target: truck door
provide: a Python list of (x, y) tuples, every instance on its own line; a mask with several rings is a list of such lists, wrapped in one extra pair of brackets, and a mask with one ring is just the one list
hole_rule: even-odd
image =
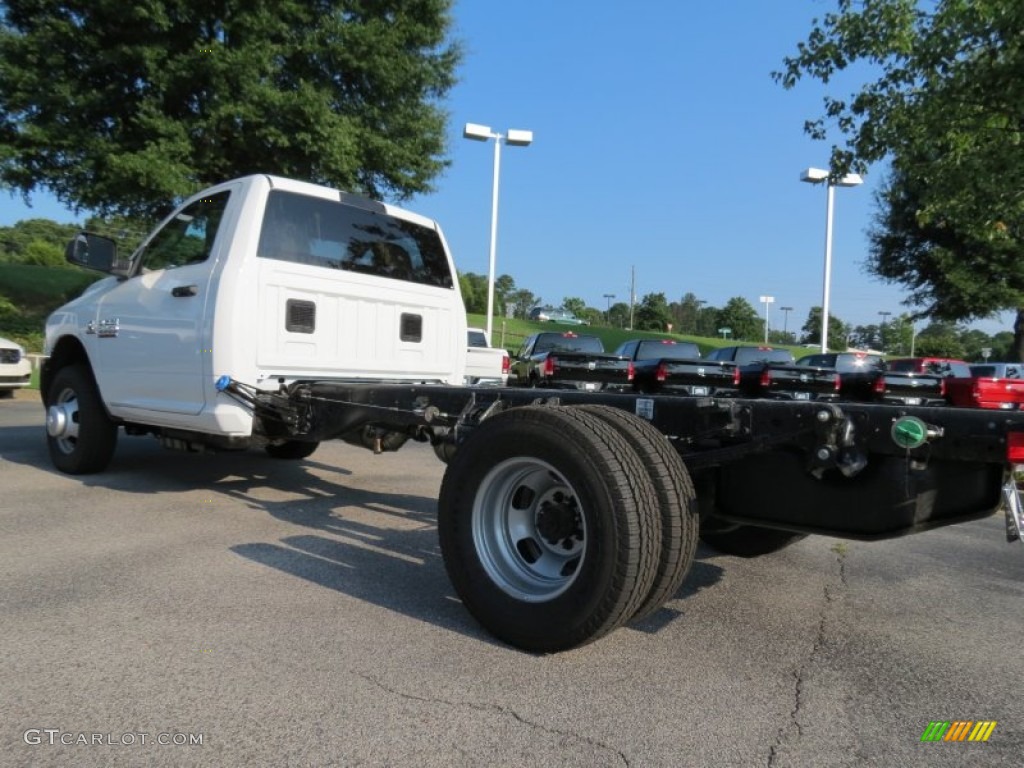
[(230, 193), (225, 191), (192, 202), (170, 218), (144, 244), (134, 258), (141, 260), (133, 277), (124, 281), (102, 299), (91, 332), (95, 333), (99, 364), (95, 371), (104, 398), (112, 405), (173, 413), (196, 414), (205, 406), (205, 385), (210, 377), (209, 329), (204, 326), (211, 277), (216, 259), (216, 236)]

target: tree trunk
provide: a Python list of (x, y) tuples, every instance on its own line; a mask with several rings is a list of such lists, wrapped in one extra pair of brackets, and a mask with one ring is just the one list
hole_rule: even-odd
[(1024, 307), (1018, 307), (1014, 325), (1014, 339), (1012, 353), (1015, 360), (1024, 362)]

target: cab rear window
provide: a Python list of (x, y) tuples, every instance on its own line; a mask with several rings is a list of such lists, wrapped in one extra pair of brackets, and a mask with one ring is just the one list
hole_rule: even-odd
[(337, 270), (353, 271), (381, 277), (452, 289), (453, 282), (444, 248), (438, 232), (433, 229), (377, 212), (338, 201), (327, 200), (274, 189), (269, 194), (257, 252), (257, 256)]

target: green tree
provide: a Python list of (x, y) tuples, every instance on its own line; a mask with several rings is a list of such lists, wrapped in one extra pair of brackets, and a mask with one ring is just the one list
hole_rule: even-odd
[[(821, 334), (822, 312), (820, 305), (810, 308), (807, 319), (802, 329), (803, 333), (801, 343), (808, 344), (821, 344)], [(828, 336), (830, 349), (845, 349), (848, 345), (848, 337), (851, 333), (850, 327), (829, 312)]]
[(1006, 308), (1016, 310), (1015, 357), (1024, 360), (1024, 265), (1018, 257), (1024, 244), (1024, 152), (1019, 151), (1024, 138), (1024, 47), (1020, 43), (1024, 22), (1024, 6), (1017, 0), (938, 0), (925, 4), (912, 0), (839, 0), (837, 12), (825, 15), (776, 77), (785, 87), (792, 87), (805, 75), (829, 84), (836, 72), (857, 63), (867, 63), (879, 75), (848, 99), (829, 94), (825, 100), (825, 117), (806, 123), (811, 136), (823, 139), (833, 127), (846, 137), (846, 145), (833, 147), (832, 170), (835, 175), (887, 158), (893, 170), (879, 199), (880, 213), (873, 232), (869, 269), (885, 279), (909, 286), (911, 305), (919, 308), (918, 314), (951, 321), (988, 316)]
[(468, 313), (481, 314), (486, 313), (487, 303), (487, 277), (471, 273), (461, 273), (458, 277), (464, 304)]
[(521, 319), (527, 318), (529, 311), (541, 301), (540, 297), (535, 296), (532, 292), (526, 289), (517, 289), (508, 296), (507, 300), (512, 304), (514, 316)]
[(582, 317), (584, 315), (586, 308), (586, 304), (583, 299), (576, 297), (565, 297), (562, 302), (562, 307), (571, 312), (578, 317)]
[(507, 316), (506, 308), (511, 303), (509, 298), (516, 289), (515, 281), (510, 275), (505, 274), (495, 277), (494, 292), (494, 311), (496, 315), (503, 317)]
[(19, 221), (11, 227), (0, 227), (0, 262), (44, 264), (55, 263), (60, 264), (64, 263), (63, 255), (64, 247), (79, 229), (76, 225), (60, 224), (48, 219), (28, 219)]
[[(851, 344), (859, 348), (863, 348), (882, 349), (882, 333), (879, 325), (874, 324), (854, 326), (849, 333), (849, 339)], [(818, 316), (820, 319), (820, 311)]]
[(625, 328), (628, 326), (630, 317), (630, 308), (628, 304), (624, 302), (617, 302), (612, 304), (607, 311), (607, 319), (608, 325), (612, 327)]
[(731, 339), (753, 341), (763, 339), (763, 322), (754, 308), (747, 300), (741, 297), (732, 297), (722, 309), (718, 310), (716, 316), (717, 328), (731, 328)]
[[(960, 331), (959, 340), (964, 350), (964, 359), (971, 361), (981, 361), (983, 357), (981, 350), (986, 347), (991, 350), (994, 346), (992, 338), (987, 334), (980, 330), (976, 329), (964, 329)], [(990, 359), (995, 359), (990, 356)]]
[(640, 329), (665, 331), (672, 320), (665, 293), (650, 293), (643, 296), (639, 304), (635, 307), (634, 316), (634, 327)]
[(935, 322), (924, 328), (917, 336), (915, 353), (917, 356), (959, 358), (965, 357), (965, 349), (959, 338), (960, 334), (955, 324), (947, 322)]
[(460, 46), (449, 40), (451, 0), (325, 0), (315, 3), (287, 0), (271, 4), (226, 0), (214, 4), (198, 0), (164, 0), (68, 2), (59, 0), (8, 0), (3, 4), (0, 54), (0, 184), (27, 194), (38, 188), (49, 188), (65, 205), (102, 212), (158, 214), (171, 202), (210, 183), (258, 171), (297, 177), (380, 198), (402, 199), (431, 190), (431, 181), (445, 168), (446, 114), (440, 103), (454, 84)]
[(689, 292), (683, 295), (681, 301), (671, 303), (669, 307), (676, 330), (681, 333), (691, 333), (696, 334), (698, 330), (698, 321), (702, 306), (705, 302), (699, 300), (695, 294)]
[(989, 359), (996, 361), (1004, 361), (1013, 360), (1012, 356), (1014, 340), (1014, 335), (1009, 332), (999, 332), (992, 337), (992, 353)]

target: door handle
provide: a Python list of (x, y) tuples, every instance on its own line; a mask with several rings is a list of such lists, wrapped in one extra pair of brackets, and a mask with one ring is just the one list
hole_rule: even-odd
[(189, 297), (196, 296), (198, 292), (198, 287), (194, 285), (175, 286), (171, 291), (171, 295), (174, 297)]

